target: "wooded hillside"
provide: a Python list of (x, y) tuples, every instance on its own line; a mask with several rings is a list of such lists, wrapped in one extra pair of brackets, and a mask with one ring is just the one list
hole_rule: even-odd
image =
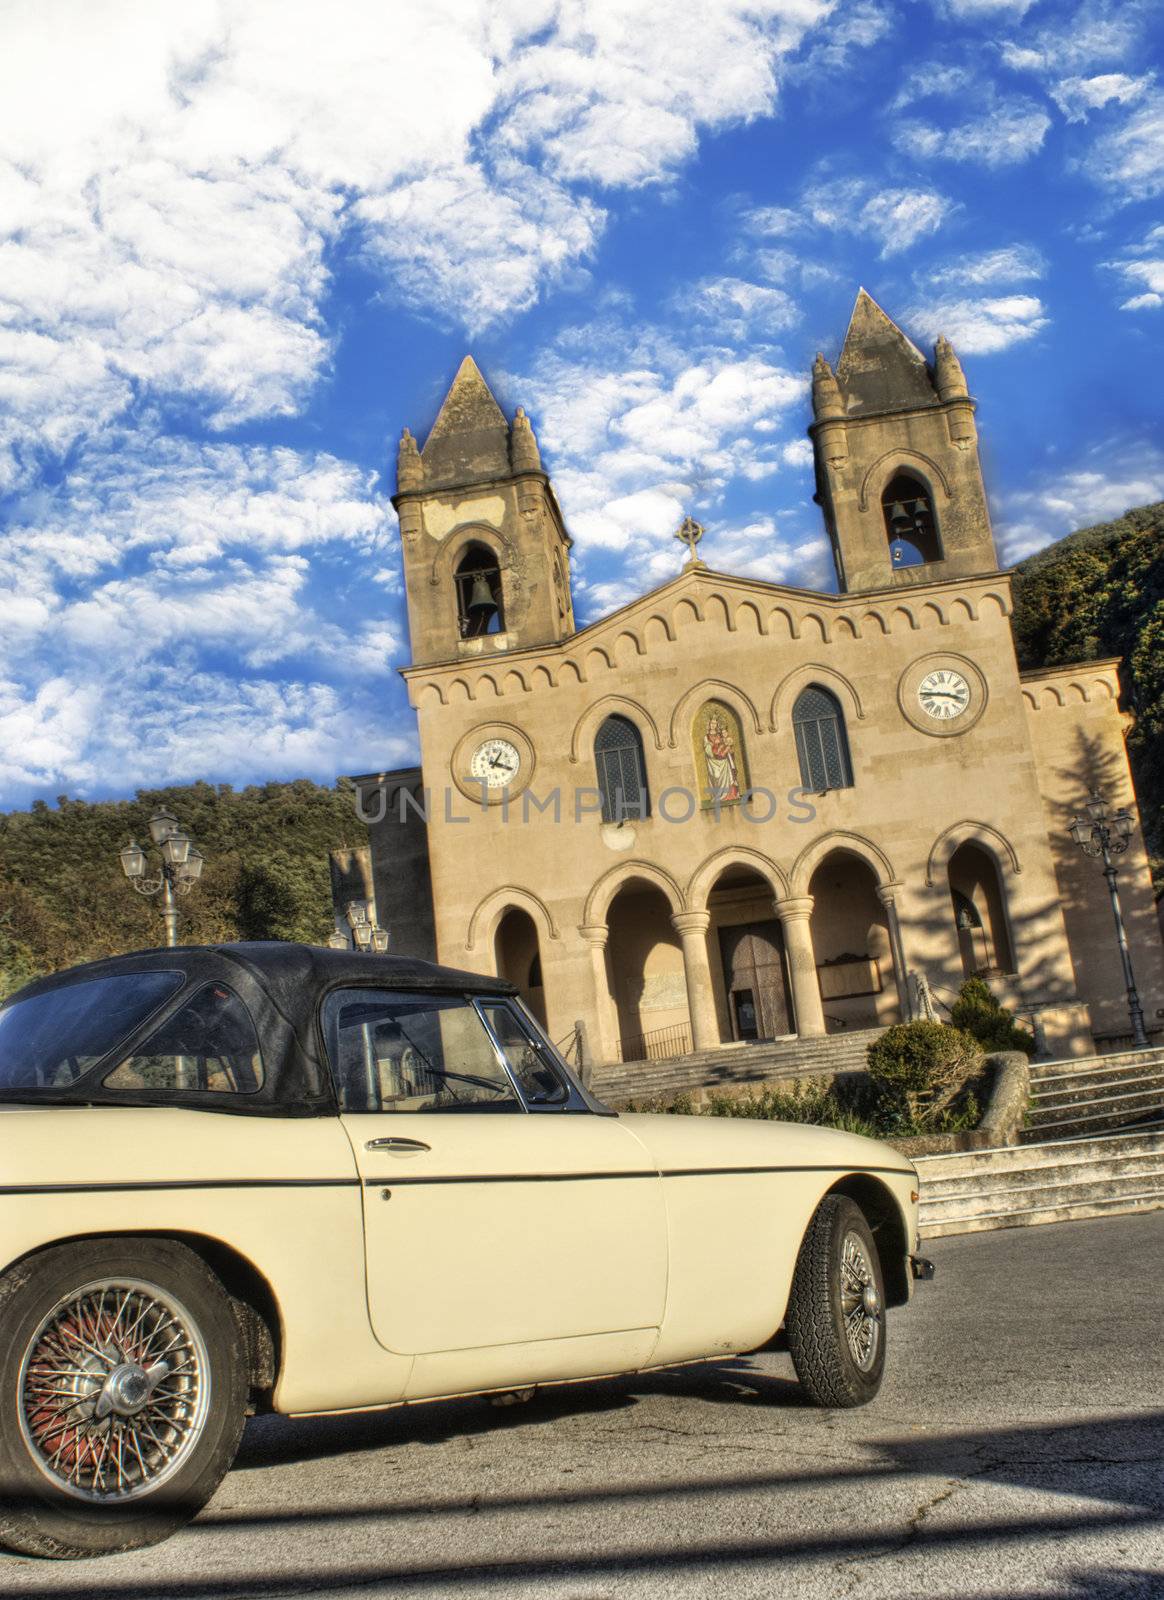
[(1024, 668), (1054, 666), (1095, 657), (1121, 656), (1124, 703), (1135, 713), (1136, 723), (1127, 745), (1158, 893), (1164, 886), (1164, 501), (1130, 511), (1115, 521), (1076, 531), (1024, 561), (1015, 571), (1013, 624), (1020, 663)]
[(162, 805), (172, 811), (206, 857), (202, 881), (180, 901), (180, 938), (191, 942), (272, 938), (324, 942), (332, 930), (329, 851), (366, 845), (367, 834), (355, 811), (353, 790), (345, 782), (329, 789), (301, 779), (235, 790), (205, 783), (139, 792), (133, 801), (86, 802), (62, 797), (55, 808), (39, 802), (29, 811), (0, 815), (0, 996), (41, 973), (105, 955), (160, 944), (163, 937), (158, 901), (135, 893), (121, 871), (118, 853), (131, 836), (148, 845), (148, 817)]

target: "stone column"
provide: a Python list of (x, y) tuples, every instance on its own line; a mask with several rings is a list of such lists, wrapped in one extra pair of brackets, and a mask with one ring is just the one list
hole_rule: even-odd
[(612, 999), (606, 957), (609, 929), (605, 924), (580, 926), (579, 933), (589, 947), (594, 993), (593, 1026), (591, 1032), (590, 1045), (596, 1063), (617, 1062), (620, 1054), (616, 1029), (612, 1024)]
[(877, 886), (877, 896), (885, 910), (901, 1018), (902, 1022), (910, 1020), (912, 1013), (912, 1006), (909, 992), (908, 973), (896, 903), (897, 892), (902, 886), (899, 881)]
[(782, 926), (793, 992), (793, 1001), (798, 1035), (802, 1037), (823, 1036), (827, 1033), (809, 921), (814, 903), (811, 895), (774, 901), (774, 908)]
[(710, 911), (675, 912), (670, 921), (681, 937), (688, 1003), (691, 1023), (693, 1049), (697, 1051), (717, 1048), (721, 1042), (714, 998), (708, 952), (707, 933), (710, 921)]

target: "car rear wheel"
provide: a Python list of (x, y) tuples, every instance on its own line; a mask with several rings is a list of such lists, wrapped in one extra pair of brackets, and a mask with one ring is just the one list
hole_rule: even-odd
[(247, 1378), (231, 1303), (221, 1284), (196, 1254), (181, 1244), (149, 1238), (87, 1240), (60, 1246), (25, 1261), (0, 1278), (0, 1326), (5, 1331), (0, 1357), (0, 1543), (21, 1553), (61, 1558), (94, 1556), (151, 1545), (177, 1531), (209, 1500), (234, 1459), (244, 1424)]
[(815, 1404), (828, 1407), (851, 1407), (865, 1404), (877, 1394), (883, 1377), (886, 1350), (885, 1297), (878, 1251), (863, 1212), (847, 1195), (827, 1195), (812, 1217), (801, 1246), (794, 1274), (785, 1326), (794, 1366), (801, 1384)]

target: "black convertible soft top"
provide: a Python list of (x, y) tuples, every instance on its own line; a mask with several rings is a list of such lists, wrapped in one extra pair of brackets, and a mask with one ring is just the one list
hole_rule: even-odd
[[(9, 997), (4, 1008), (84, 982), (133, 973), (171, 972), (182, 979), (165, 1002), (98, 1064), (67, 1090), (22, 1094), (19, 1098), (86, 1103), (127, 1103), (128, 1095), (101, 1087), (101, 1078), (112, 1061), (129, 1052), (203, 984), (218, 982), (231, 987), (245, 1002), (259, 1031), (266, 1068), (264, 1083), (256, 1093), (244, 1096), (192, 1093), (181, 1096), (184, 1103), (213, 1105), (213, 1109), (283, 1116), (335, 1114), (336, 1102), (316, 1023), (320, 999), (329, 990), (346, 986), (462, 994), (516, 995), (516, 987), (504, 979), (461, 971), (412, 958), (347, 951), (287, 942), (240, 942), (142, 951), (83, 964), (36, 980)], [(141, 1092), (131, 1097), (136, 1103), (176, 1103), (172, 1091), (163, 1097)]]

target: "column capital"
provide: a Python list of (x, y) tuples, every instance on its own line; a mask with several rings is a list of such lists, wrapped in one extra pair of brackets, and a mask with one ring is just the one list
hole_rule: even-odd
[(773, 904), (778, 918), (782, 923), (808, 920), (811, 916), (814, 905), (814, 898), (809, 895), (774, 900)]
[(899, 892), (904, 886), (902, 880), (893, 880), (885, 884), (876, 885), (876, 894), (879, 901), (883, 906), (887, 907), (894, 903)]
[(595, 925), (580, 925), (578, 929), (580, 935), (585, 942), (600, 949), (605, 947), (609, 939), (609, 928), (605, 923)]
[(673, 913), (671, 919), (672, 925), (681, 936), (688, 933), (697, 934), (705, 934), (710, 924), (711, 914), (707, 909), (700, 911), (684, 911)]

